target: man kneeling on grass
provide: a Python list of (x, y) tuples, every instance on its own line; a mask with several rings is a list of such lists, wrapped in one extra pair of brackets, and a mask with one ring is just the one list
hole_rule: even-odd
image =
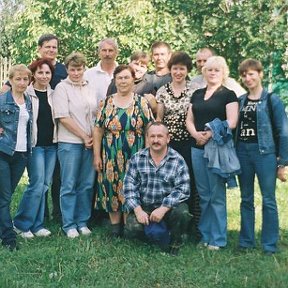
[(187, 226), (191, 217), (189, 213), (188, 206), (184, 201), (188, 199), (190, 192), (188, 167), (181, 155), (168, 146), (170, 139), (167, 127), (162, 122), (154, 122), (148, 126), (146, 133), (146, 137), (149, 147), (138, 152), (131, 158), (128, 170), (124, 179), (123, 193), (125, 198), (125, 206), (128, 213), (124, 232), (127, 238), (135, 238), (146, 239), (158, 244), (164, 251), (168, 251), (173, 255), (177, 255), (182, 241), (182, 234), (185, 233)]

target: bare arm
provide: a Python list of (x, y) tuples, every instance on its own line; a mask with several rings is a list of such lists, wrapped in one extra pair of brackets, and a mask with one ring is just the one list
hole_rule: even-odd
[(232, 129), (236, 128), (238, 120), (238, 116), (239, 106), (238, 102), (233, 102), (226, 105), (226, 116), (228, 124), (230, 129)]
[(86, 134), (76, 123), (71, 117), (65, 117), (63, 118), (59, 118), (59, 120), (64, 127), (72, 133), (83, 140), (86, 148), (92, 148), (93, 142), (92, 138), (91, 136)]
[(165, 108), (164, 103), (158, 103), (157, 106), (157, 115), (156, 120), (161, 122), (162, 121), (163, 121), (164, 116), (164, 112)]
[(196, 144), (199, 145), (203, 145), (207, 143), (211, 136), (212, 136), (211, 131), (197, 131), (195, 127), (194, 120), (194, 118), (192, 110), (192, 104), (190, 104), (187, 115), (186, 120), (186, 127), (191, 136), (196, 140)]
[(93, 139), (94, 158), (94, 165), (95, 169), (99, 172), (103, 169), (102, 165), (101, 148), (102, 140), (104, 132), (104, 128), (96, 127), (94, 128)]
[(153, 113), (154, 114), (158, 113), (157, 112), (157, 103), (154, 95), (152, 94), (144, 94), (144, 96), (148, 102)]

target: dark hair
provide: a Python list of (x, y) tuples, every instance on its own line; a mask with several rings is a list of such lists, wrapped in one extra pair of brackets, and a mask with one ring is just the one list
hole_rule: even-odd
[(179, 51), (173, 53), (167, 65), (169, 70), (171, 70), (171, 67), (174, 65), (180, 64), (186, 66), (188, 71), (188, 74), (192, 69), (192, 60), (190, 56), (185, 52)]
[(141, 51), (136, 51), (138, 52), (134, 52), (130, 57), (130, 62), (135, 61), (137, 61), (146, 65), (148, 65), (148, 64), (150, 60), (150, 59), (149, 55), (145, 52)]
[(129, 70), (131, 74), (133, 79), (135, 79), (135, 71), (128, 65), (123, 64), (118, 66), (117, 66), (114, 71), (113, 76), (115, 80), (117, 75), (118, 74), (125, 70)]
[(55, 39), (57, 41), (57, 45), (59, 45), (59, 39), (56, 35), (52, 34), (44, 34), (40, 36), (38, 40), (38, 46), (40, 46), (41, 48), (44, 43), (45, 42)]
[(146, 135), (148, 134), (148, 130), (153, 126), (162, 126), (167, 130), (167, 134), (169, 134), (169, 130), (167, 126), (167, 125), (160, 121), (154, 121), (152, 122), (151, 122), (147, 125), (145, 129), (145, 133)]
[(171, 51), (171, 47), (170, 46), (167, 42), (161, 41), (157, 41), (153, 43), (151, 47), (151, 51), (153, 55), (153, 50), (157, 48), (164, 47), (166, 47), (169, 52)]
[(244, 74), (249, 70), (254, 70), (258, 72), (258, 73), (263, 72), (263, 67), (260, 61), (253, 59), (247, 59), (243, 61), (242, 61), (239, 66), (238, 70), (240, 75), (242, 76)]
[(34, 82), (34, 75), (37, 69), (37, 68), (41, 68), (44, 64), (48, 65), (51, 71), (52, 77), (55, 69), (52, 63), (49, 59), (45, 58), (39, 58), (37, 59), (31, 63), (28, 67), (32, 73), (32, 82)]

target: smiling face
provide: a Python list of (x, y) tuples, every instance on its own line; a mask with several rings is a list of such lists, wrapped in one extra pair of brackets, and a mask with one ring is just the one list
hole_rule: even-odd
[(159, 46), (161, 47), (154, 48), (152, 54), (152, 59), (155, 65), (155, 67), (156, 71), (161, 70), (167, 68), (167, 65), (169, 60), (171, 56), (171, 52), (169, 51), (167, 47), (163, 46)]
[(188, 70), (186, 66), (187, 65), (179, 64), (174, 64), (176, 65), (172, 65), (170, 70), (172, 78), (172, 81), (175, 83), (181, 83), (185, 82), (185, 80), (188, 74)]
[(245, 86), (250, 90), (253, 90), (261, 86), (263, 76), (263, 72), (259, 72), (255, 70), (251, 69), (246, 70), (241, 76), (242, 81)]
[(135, 72), (135, 79), (140, 79), (144, 76), (147, 71), (147, 65), (140, 61), (134, 60), (130, 62), (129, 65)]
[(33, 76), (34, 76), (34, 87), (36, 88), (43, 89), (47, 87), (52, 77), (52, 73), (49, 66), (47, 64), (43, 64), (41, 67), (37, 67), (37, 68)]
[(74, 66), (70, 64), (69, 63), (67, 70), (68, 76), (71, 81), (77, 83), (81, 83), (83, 80), (84, 72), (85, 70), (84, 65), (78, 66)]
[(53, 65), (54, 63), (58, 53), (58, 43), (56, 39), (51, 39), (53, 40), (45, 41), (44, 41), (42, 46), (38, 46), (38, 51), (41, 57), (42, 58), (46, 58), (52, 61)]
[(115, 76), (115, 84), (118, 92), (122, 94), (128, 94), (132, 92), (133, 91), (134, 83), (134, 79), (132, 75), (130, 70), (126, 69), (124, 70), (123, 70), (116, 75)]
[(224, 73), (223, 68), (214, 66), (208, 66), (204, 71), (204, 76), (208, 84), (213, 85), (220, 85), (223, 83), (224, 77)]

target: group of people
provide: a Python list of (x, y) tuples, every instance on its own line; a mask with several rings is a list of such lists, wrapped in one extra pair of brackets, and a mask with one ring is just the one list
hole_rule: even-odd
[[(61, 218), (62, 230), (69, 239), (91, 234), (88, 224), (93, 209), (107, 211), (110, 219), (112, 236), (144, 239), (160, 245), (162, 249), (174, 255), (178, 253), (183, 233), (192, 233), (199, 246), (212, 250), (218, 250), (227, 245), (226, 187), (236, 187), (235, 175), (238, 175), (241, 194), (241, 225), (239, 243), (241, 249), (255, 248), (254, 224), (255, 220), (254, 199), (254, 179), (257, 175), (263, 199), (262, 248), (266, 254), (276, 253), (279, 229), (277, 207), (275, 195), (276, 178), (286, 182), (285, 168), (288, 164), (288, 123), (284, 105), (277, 95), (270, 93), (262, 87), (263, 67), (259, 61), (252, 59), (244, 60), (239, 67), (239, 73), (247, 92), (230, 76), (226, 60), (209, 48), (200, 49), (196, 55), (196, 65), (199, 75), (189, 78), (194, 63), (187, 53), (180, 51), (172, 52), (169, 43), (158, 41), (151, 46), (151, 55), (156, 71), (148, 72), (150, 55), (142, 51), (132, 54), (128, 65), (117, 63), (118, 46), (114, 39), (109, 38), (99, 41), (98, 53), (100, 60), (96, 66), (86, 70), (86, 59), (82, 53), (74, 52), (67, 56), (64, 65), (56, 61), (59, 41), (55, 35), (45, 34), (39, 38), (38, 47), (40, 58), (34, 61), (27, 67), (23, 64), (12, 66), (9, 72), (9, 80), (2, 88), (0, 99), (0, 234), (2, 245), (13, 251), (17, 248), (16, 235), (26, 238), (50, 236), (51, 232), (45, 226), (45, 209), (47, 212), (47, 193), (52, 181), (53, 216), (57, 219)], [(13, 221), (9, 211), (12, 195), (26, 167), (30, 181), (24, 192)]]

